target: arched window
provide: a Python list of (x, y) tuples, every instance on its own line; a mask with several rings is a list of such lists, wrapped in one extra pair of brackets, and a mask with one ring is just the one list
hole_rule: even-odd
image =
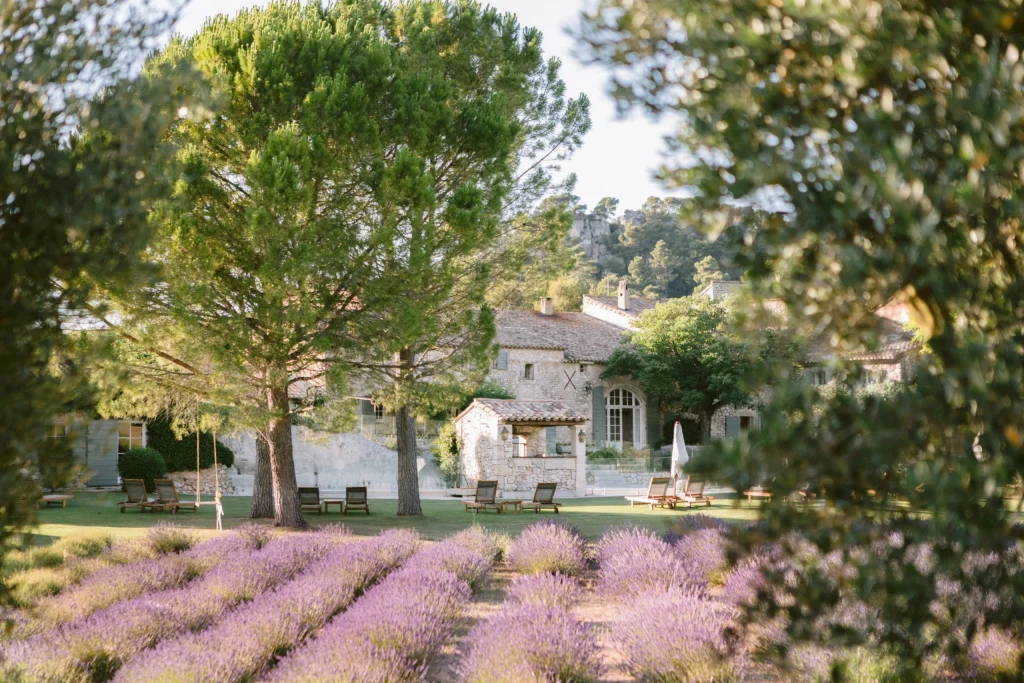
[(614, 389), (608, 393), (606, 400), (607, 420), (606, 418), (607, 441), (621, 449), (624, 445), (639, 446), (643, 444), (643, 425), (641, 401), (633, 392), (627, 389)]

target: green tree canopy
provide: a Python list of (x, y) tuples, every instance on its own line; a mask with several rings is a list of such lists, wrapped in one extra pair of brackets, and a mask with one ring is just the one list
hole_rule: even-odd
[[(786, 204), (786, 215), (770, 216), (739, 252), (753, 286), (787, 300), (794, 331), (827, 340), (833, 352), (877, 344), (871, 313), (893, 299), (905, 302), (929, 348), (912, 385), (886, 401), (821, 400), (812, 388), (795, 386), (779, 392), (750, 442), (733, 444), (736, 486), (766, 473), (781, 494), (805, 487), (828, 501), (827, 507), (793, 508), (777, 495), (767, 508), (764, 529), (779, 537), (797, 529), (823, 552), (846, 546), (855, 569), (849, 577), (830, 584), (819, 571), (800, 572), (786, 593), (791, 637), (874, 644), (896, 656), (899, 680), (921, 680), (932, 653), (944, 650), (951, 665), (963, 662), (964, 648), (983, 627), (1008, 627), (1019, 637), (1024, 614), (1024, 577), (1016, 548), (1006, 544), (1016, 518), (1002, 501), (1002, 486), (1024, 468), (1020, 389), (1024, 377), (1022, 236), (1024, 121), (1014, 113), (1024, 107), (1024, 66), (1019, 59), (1024, 32), (1018, 5), (999, 1), (928, 3), (854, 1), (842, 4), (638, 0), (630, 3), (605, 0), (589, 15), (584, 32), (596, 58), (618, 68), (622, 103), (640, 103), (658, 112), (679, 112), (679, 145), (696, 153), (696, 163), (663, 171), (669, 183), (697, 187), (691, 208), (706, 218), (709, 234), (721, 232), (728, 202), (773, 198)], [(823, 614), (842, 599), (865, 606), (874, 617), (847, 630), (821, 628)], [(991, 599), (932, 601), (946, 588)], [(888, 518), (894, 496), (906, 517)], [(928, 562), (913, 563), (913, 553), (927, 547)], [(985, 556), (980, 566), (964, 559)], [(889, 525), (864, 524), (880, 517)]]

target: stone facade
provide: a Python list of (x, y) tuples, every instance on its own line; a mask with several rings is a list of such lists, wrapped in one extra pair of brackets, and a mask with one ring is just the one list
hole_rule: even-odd
[[(196, 491), (196, 472), (176, 472), (168, 474), (168, 478), (174, 481), (179, 495), (194, 495)], [(239, 493), (233, 471), (223, 465), (219, 465), (219, 485), (222, 495), (235, 495)], [(214, 469), (210, 467), (199, 471), (199, 487), (203, 496), (208, 495), (211, 499), (215, 496), (217, 480)]]

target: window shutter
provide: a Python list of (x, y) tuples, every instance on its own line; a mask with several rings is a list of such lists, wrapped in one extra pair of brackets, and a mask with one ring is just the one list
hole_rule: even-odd
[(360, 412), (365, 415), (374, 415), (374, 408), (372, 402), (369, 400), (363, 399), (359, 399), (360, 407)]
[(739, 416), (726, 416), (726, 432), (725, 436), (729, 438), (739, 437), (740, 431), (741, 420)]
[(508, 366), (508, 352), (504, 350), (499, 350), (496, 362), (496, 369), (503, 370), (507, 370)]
[(659, 407), (659, 403), (657, 397), (652, 397), (647, 399), (646, 408), (646, 439), (647, 445), (653, 447), (661, 442), (661, 424)]
[(592, 390), (592, 434), (594, 445), (600, 447), (606, 441), (606, 409), (604, 391), (603, 387), (599, 386), (594, 386)]
[(556, 427), (546, 427), (546, 454), (550, 456), (556, 455)]

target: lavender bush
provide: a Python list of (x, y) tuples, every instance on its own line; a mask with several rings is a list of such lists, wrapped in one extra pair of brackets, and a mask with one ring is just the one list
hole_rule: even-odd
[(702, 589), (704, 581), (694, 579), (672, 547), (648, 529), (627, 526), (606, 533), (598, 544), (597, 555), (599, 569), (596, 590), (600, 593), (616, 599), (626, 599), (652, 591), (665, 591), (672, 587), (686, 587), (691, 590)]
[(513, 605), (535, 605), (565, 610), (569, 609), (578, 602), (582, 594), (582, 588), (579, 582), (574, 578), (559, 574), (553, 574), (542, 573), (514, 577), (506, 593), (506, 602)]
[(198, 542), (198, 537), (193, 533), (184, 529), (174, 523), (159, 521), (147, 532), (147, 542), (155, 554), (179, 553), (189, 549)]
[(676, 555), (680, 560), (688, 577), (692, 580), (701, 582), (705, 585), (712, 583), (723, 575), (727, 568), (726, 548), (727, 542), (726, 536), (717, 528), (704, 528), (692, 532), (676, 541), (672, 546)]
[(765, 578), (762, 572), (762, 561), (758, 558), (752, 558), (742, 562), (728, 572), (724, 578), (720, 598), (730, 604), (737, 607), (748, 604), (752, 604), (757, 598), (758, 591), (766, 585)]
[(521, 574), (528, 574), (545, 572), (577, 576), (587, 568), (587, 543), (585, 537), (576, 527), (554, 520), (546, 520), (526, 526), (512, 541), (506, 558), (510, 568)]
[[(274, 655), (284, 653), (322, 627), (330, 617), (353, 601), (359, 593), (413, 552), (418, 538), (409, 531), (392, 530), (366, 541), (341, 545), (290, 581), (242, 606), (202, 633), (190, 634), (161, 644), (154, 650), (129, 661), (118, 673), (116, 681), (176, 681), (187, 670), (186, 680), (220, 682), (249, 680), (267, 665)], [(210, 642), (219, 644), (217, 648), (210, 648)]]
[(724, 520), (702, 513), (688, 514), (677, 518), (673, 523), (670, 530), (665, 536), (665, 540), (670, 543), (674, 543), (693, 532), (710, 529), (715, 530), (726, 536), (731, 530), (729, 523)]
[(471, 589), (476, 590), (486, 577), (492, 565), (493, 560), (481, 554), (472, 548), (462, 545), (456, 541), (450, 540), (445, 542), (438, 543), (418, 553), (407, 565), (411, 568), (440, 571), (449, 571), (455, 574), (459, 579), (467, 582)]
[(652, 591), (633, 600), (623, 608), (620, 619), (612, 626), (613, 637), (622, 649), (625, 669), (639, 680), (652, 681), (671, 681), (675, 683), (728, 683), (742, 680), (745, 669), (743, 660), (730, 654), (724, 632), (734, 613), (733, 609), (698, 592), (674, 587), (666, 592)]
[(979, 632), (972, 641), (961, 673), (971, 681), (990, 681), (1013, 680), (1020, 676), (1024, 646), (1021, 641), (1004, 630), (992, 628), (988, 628)]
[(582, 683), (598, 679), (602, 672), (595, 635), (590, 626), (580, 622), (564, 609), (540, 604), (518, 604), (507, 608), (499, 614), (477, 625), (467, 636), (467, 652), (460, 669), (463, 680), (469, 683), (519, 683), (523, 681), (538, 681), (550, 683)]
[(509, 541), (506, 536), (493, 533), (478, 525), (466, 528), (447, 538), (447, 540), (479, 553), (492, 562), (496, 561), (501, 558)]
[(791, 680), (797, 680), (809, 683), (829, 683), (836, 680), (852, 683), (878, 683), (879, 681), (896, 680), (896, 660), (891, 656), (879, 653), (878, 648), (843, 648), (812, 645), (800, 645), (790, 649), (787, 655), (787, 667), (779, 673)]
[(236, 527), (234, 531), (239, 537), (243, 539), (255, 549), (259, 549), (271, 542), (276, 536), (275, 530), (271, 526), (257, 524), (252, 522), (247, 522)]

